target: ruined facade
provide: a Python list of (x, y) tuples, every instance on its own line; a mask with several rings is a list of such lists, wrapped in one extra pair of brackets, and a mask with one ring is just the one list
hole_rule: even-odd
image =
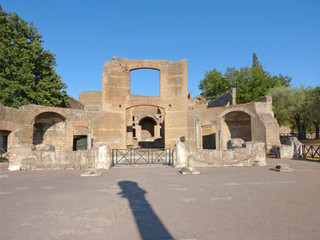
[[(208, 149), (227, 150), (229, 139), (240, 138), (246, 141), (262, 141), (268, 146), (280, 145), (279, 136), (279, 127), (273, 115), (271, 97), (263, 97), (253, 102), (239, 105), (235, 105), (235, 89), (210, 104), (199, 96), (192, 98), (188, 97), (187, 80), (187, 60), (174, 61), (160, 60), (136, 60), (114, 57), (112, 61), (106, 61), (103, 70), (102, 92), (82, 92), (79, 96), (80, 104), (72, 104), (78, 109), (48, 107), (33, 105), (24, 106), (18, 109), (11, 108), (0, 105), (0, 148), (6, 149), (11, 153), (10, 160), (19, 162), (18, 156), (13, 152), (23, 148), (31, 148), (36, 145), (47, 144), (53, 145), (56, 151), (74, 151), (87, 148), (87, 142), (94, 147), (104, 145), (111, 149), (141, 148), (173, 148), (177, 140), (184, 136), (190, 146), (200, 149)], [(154, 69), (160, 71), (160, 96), (155, 97), (130, 94), (130, 72), (137, 69)]]

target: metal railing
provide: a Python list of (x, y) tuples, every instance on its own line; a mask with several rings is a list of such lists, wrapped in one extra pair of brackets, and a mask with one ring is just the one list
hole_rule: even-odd
[(128, 165), (146, 165), (150, 164), (159, 165), (172, 165), (172, 150), (168, 148), (163, 149), (153, 148), (140, 148), (138, 149), (112, 149), (112, 162), (113, 166)]
[[(306, 139), (310, 140), (315, 139), (316, 139), (316, 132), (314, 131), (306, 131)], [(298, 132), (293, 132), (289, 133), (282, 133), (281, 132), (280, 137), (298, 137)]]
[(8, 160), (10, 156), (10, 153), (9, 153), (7, 148), (0, 148), (0, 160)]
[(302, 145), (302, 156), (305, 158), (318, 158), (320, 161), (320, 145)]

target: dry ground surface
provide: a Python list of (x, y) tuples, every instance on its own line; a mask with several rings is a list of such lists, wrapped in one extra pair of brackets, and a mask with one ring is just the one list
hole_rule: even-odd
[[(0, 172), (0, 211), (1, 215), (0, 232), (0, 239), (33, 239), (149, 239), (257, 239), (310, 239), (320, 240), (320, 163), (315, 161), (295, 160), (278, 160), (268, 159), (268, 167), (237, 167), (199, 168), (201, 175), (181, 175), (175, 168), (119, 168), (101, 171), (101, 177), (80, 177), (85, 170), (36, 171)], [(285, 173), (272, 171), (269, 169), (277, 163), (287, 163), (296, 171)]]

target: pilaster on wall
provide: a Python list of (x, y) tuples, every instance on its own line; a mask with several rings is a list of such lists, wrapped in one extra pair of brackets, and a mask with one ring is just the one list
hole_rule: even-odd
[(188, 118), (187, 114), (188, 108), (188, 104), (187, 73), (187, 60), (182, 60), (167, 65), (164, 72), (164, 76), (161, 76), (160, 87), (160, 92), (161, 100), (167, 104), (165, 120), (165, 147), (173, 147), (176, 142), (179, 138), (183, 136), (188, 138)]

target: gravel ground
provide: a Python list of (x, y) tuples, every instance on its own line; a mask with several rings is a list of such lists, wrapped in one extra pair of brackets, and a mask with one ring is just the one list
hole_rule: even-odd
[[(178, 170), (170, 167), (159, 168), (117, 168), (101, 171), (101, 176), (91, 177), (80, 177), (86, 170), (69, 170), (0, 172), (0, 210), (1, 216), (0, 239), (42, 240), (47, 239), (192, 239), (267, 239), (311, 239), (320, 240), (320, 163), (315, 161), (293, 160), (280, 160), (268, 159), (268, 167), (237, 167), (199, 168), (200, 175), (181, 175)], [(277, 172), (269, 169), (278, 163), (287, 163), (295, 172)]]

